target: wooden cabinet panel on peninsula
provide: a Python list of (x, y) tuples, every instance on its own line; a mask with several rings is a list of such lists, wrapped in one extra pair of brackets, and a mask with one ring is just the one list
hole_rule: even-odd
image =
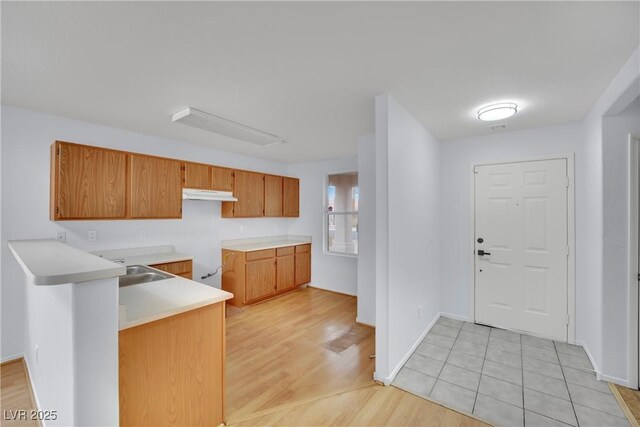
[(124, 219), (127, 215), (127, 153), (100, 148), (57, 141), (51, 146), (50, 209), (50, 220), (108, 219)]
[(119, 331), (118, 337), (119, 357), (119, 425), (123, 427), (188, 426), (221, 426), (224, 422), (225, 322), (225, 302), (220, 302)]
[(135, 154), (131, 154), (130, 161), (131, 191), (131, 217), (136, 219), (145, 218), (182, 218), (182, 166), (180, 161), (164, 158)]
[(264, 249), (249, 251), (240, 251), (228, 249), (222, 249), (222, 257), (224, 266), (222, 277), (222, 289), (234, 294), (234, 298), (228, 301), (231, 305), (240, 307), (268, 299), (285, 293), (310, 282), (311, 276), (310, 243), (296, 246), (290, 246), (273, 249)]

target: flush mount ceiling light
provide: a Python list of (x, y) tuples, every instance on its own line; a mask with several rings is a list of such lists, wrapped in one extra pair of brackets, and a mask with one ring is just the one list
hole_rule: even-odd
[(491, 121), (502, 120), (511, 117), (517, 113), (518, 104), (506, 102), (504, 103), (498, 103), (485, 106), (479, 109), (477, 113), (480, 120), (485, 121)]
[(172, 121), (212, 132), (262, 146), (269, 146), (283, 143), (285, 142), (281, 137), (217, 116), (189, 107), (172, 115)]

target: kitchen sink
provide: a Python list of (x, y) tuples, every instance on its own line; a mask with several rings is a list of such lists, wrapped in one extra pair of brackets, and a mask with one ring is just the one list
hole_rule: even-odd
[(122, 287), (168, 279), (172, 278), (173, 276), (142, 265), (127, 266), (127, 274), (119, 277), (119, 286)]
[(126, 269), (127, 271), (126, 276), (133, 275), (144, 273), (153, 272), (155, 273), (156, 271), (151, 269), (148, 267), (141, 265), (133, 265), (131, 266), (127, 266)]

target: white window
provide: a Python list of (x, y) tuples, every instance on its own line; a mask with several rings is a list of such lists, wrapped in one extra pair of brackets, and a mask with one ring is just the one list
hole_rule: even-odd
[(328, 253), (351, 255), (358, 255), (358, 204), (359, 192), (357, 171), (327, 175), (325, 195), (326, 204), (325, 209), (325, 248)]

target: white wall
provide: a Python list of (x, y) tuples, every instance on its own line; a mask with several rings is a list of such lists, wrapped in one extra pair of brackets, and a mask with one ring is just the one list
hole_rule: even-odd
[[(7, 247), (7, 240), (55, 237), (57, 231), (65, 231), (68, 244), (89, 251), (120, 248), (173, 244), (178, 251), (194, 255), (194, 277), (197, 281), (204, 273), (213, 271), (220, 263), (220, 240), (287, 234), (290, 219), (279, 218), (267, 219), (220, 219), (220, 202), (187, 201), (183, 203), (183, 220), (90, 221), (53, 222), (48, 219), (49, 193), (49, 146), (56, 139), (93, 145), (280, 174), (288, 174), (287, 165), (223, 152), (183, 143), (10, 107), (2, 106), (1, 163), (2, 185), (2, 263), (1, 310), (2, 332), (1, 357), (5, 359), (23, 353), (25, 292), (22, 272)], [(87, 242), (87, 230), (98, 230), (98, 242)], [(220, 286), (219, 275), (205, 280), (208, 285)], [(146, 230), (147, 238), (143, 240), (138, 236), (141, 229)], [(355, 290), (355, 271), (351, 281)], [(350, 166), (355, 170), (355, 159)]]
[(77, 284), (67, 284), (52, 286), (36, 286), (23, 276), (21, 283), (26, 294), (25, 319), (25, 357), (39, 409), (57, 411), (57, 419), (44, 421), (46, 425), (56, 426), (85, 425), (118, 425), (118, 286), (116, 278), (99, 280)]
[[(16, 326), (18, 319), (22, 325), (22, 314), (31, 321), (27, 322), (24, 344), (29, 350), (24, 353), (39, 409), (46, 410), (57, 410), (58, 418), (56, 422), (44, 421), (48, 425), (74, 425), (74, 399), (73, 328), (73, 314), (71, 310), (73, 298), (73, 284), (53, 286), (36, 286), (28, 282), (21, 269), (15, 284), (28, 294), (19, 309), (21, 316), (10, 323)], [(37, 358), (35, 348), (37, 344), (39, 348)], [(3, 317), (6, 310), (3, 306)], [(3, 280), (3, 293), (5, 285)]]
[[(637, 50), (583, 121), (579, 123), (449, 141), (441, 143), (441, 175), (442, 275), (442, 311), (463, 317), (470, 316), (470, 288), (472, 281), (469, 255), (473, 249), (470, 244), (470, 165), (476, 162), (517, 159), (560, 154), (575, 153), (576, 311), (576, 342), (585, 345), (597, 369), (604, 378), (625, 384), (628, 377), (627, 366), (638, 361), (628, 361), (627, 342), (628, 315), (626, 301), (628, 286), (626, 282), (626, 240), (623, 236), (626, 231), (626, 145), (620, 145), (620, 135), (628, 131), (632, 119), (605, 119), (613, 127), (602, 127), (603, 117), (636, 81), (639, 71), (639, 55)], [(607, 219), (603, 229), (603, 210)], [(617, 142), (607, 143), (608, 137)], [(605, 142), (603, 155), (603, 134)], [(603, 158), (605, 172), (603, 178)]]
[(628, 142), (628, 133), (640, 135), (640, 117), (636, 111), (634, 115), (625, 115), (604, 118), (603, 131), (603, 184), (604, 192), (603, 235), (604, 239), (603, 262), (603, 312), (611, 315), (603, 317), (605, 331), (609, 330), (618, 332), (603, 335), (603, 347), (607, 349), (603, 354), (603, 367), (609, 375), (623, 379), (627, 379), (628, 331), (628, 293), (629, 282), (627, 269), (629, 236), (628, 223), (628, 208), (629, 176), (627, 166), (629, 157)]
[(376, 245), (375, 232), (375, 217), (375, 135), (368, 135), (358, 138), (359, 209), (359, 250), (357, 268), (357, 293), (358, 297), (357, 318), (359, 322), (375, 326), (375, 249)]
[[(388, 380), (392, 378), (432, 321), (436, 318), (440, 310), (440, 261), (439, 232), (440, 144), (415, 118), (387, 94), (376, 97), (376, 176), (386, 173), (386, 179), (376, 179), (376, 216), (383, 219), (376, 226), (377, 246), (387, 244), (385, 260), (384, 251), (378, 252), (376, 259), (377, 263), (386, 263), (387, 275), (378, 282), (380, 276), (376, 270), (376, 301), (387, 301), (387, 319), (376, 318), (376, 328), (386, 327), (386, 343), (376, 347), (376, 377)], [(383, 360), (378, 358), (379, 350), (385, 353)], [(387, 122), (379, 128), (378, 121)], [(385, 234), (388, 240), (378, 239)]]
[[(442, 266), (442, 312), (466, 318), (470, 318), (470, 292), (473, 279), (470, 262), (470, 254), (473, 250), (470, 241), (470, 215), (471, 165), (480, 162), (517, 160), (549, 155), (575, 154), (575, 169), (581, 168), (583, 163), (581, 132), (580, 124), (570, 124), (560, 126), (535, 129), (526, 131), (503, 133), (459, 140), (448, 141), (441, 143), (441, 200)], [(581, 182), (576, 182), (576, 191), (585, 187)]]
[(358, 170), (357, 157), (339, 159), (310, 163), (299, 163), (289, 165), (289, 175), (300, 177), (300, 217), (292, 220), (289, 227), (289, 234), (296, 235), (312, 235), (312, 276), (311, 285), (321, 288), (352, 295), (357, 295), (357, 257), (350, 257), (326, 254), (324, 250), (324, 197), (325, 175), (337, 172), (352, 172)]
[[(72, 308), (73, 316), (74, 385), (74, 425), (82, 426), (101, 425), (119, 425), (119, 350), (118, 343), (119, 319), (118, 278), (112, 278), (76, 284), (72, 284), (73, 294)], [(42, 398), (42, 390), (38, 389)], [(51, 407), (43, 405), (42, 408)]]
[[(640, 49), (637, 49), (613, 80), (587, 115), (582, 123), (585, 162), (581, 171), (576, 170), (583, 182), (587, 190), (576, 194), (576, 212), (583, 211), (583, 215), (576, 218), (576, 228), (589, 231), (576, 235), (577, 246), (576, 255), (583, 259), (576, 272), (576, 279), (582, 290), (577, 306), (578, 314), (577, 335), (584, 343), (589, 350), (597, 368), (605, 379), (620, 382), (628, 381), (628, 374), (621, 378), (609, 373), (618, 372), (616, 367), (603, 363), (604, 353), (615, 350), (604, 347), (604, 337), (611, 335), (613, 340), (623, 339), (626, 343), (627, 338), (614, 338), (626, 334), (626, 330), (617, 330), (609, 326), (605, 319), (618, 317), (615, 312), (619, 310), (625, 311), (624, 307), (604, 307), (603, 296), (608, 291), (603, 272), (604, 253), (603, 248), (604, 235), (603, 216), (604, 209), (603, 194), (604, 189), (603, 156), (603, 118), (628, 92), (630, 87), (636, 83), (640, 72)], [(638, 362), (629, 360), (627, 366)], [(626, 163), (617, 167), (626, 168)]]

